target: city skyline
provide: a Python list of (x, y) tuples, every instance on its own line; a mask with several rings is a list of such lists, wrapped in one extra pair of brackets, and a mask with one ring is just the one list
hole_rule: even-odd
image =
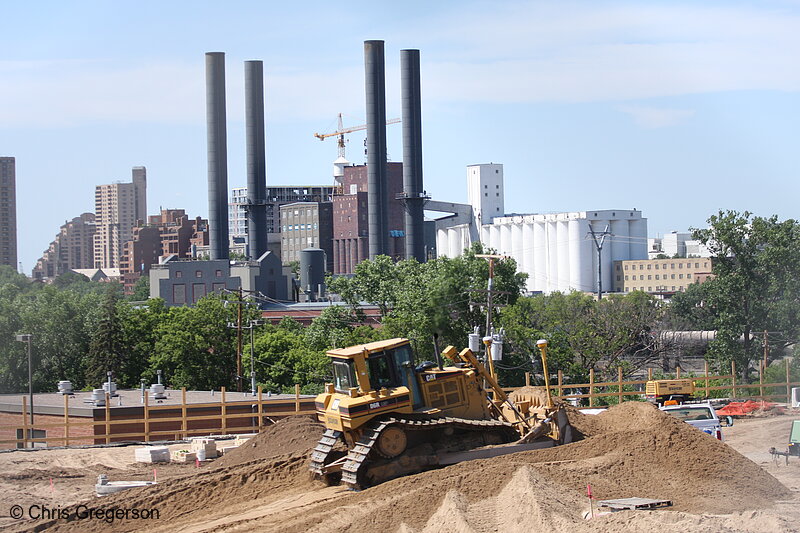
[[(297, 7), (241, 3), (222, 13), (214, 2), (114, 5), (97, 2), (5, 6), (11, 24), (0, 38), (7, 57), (1, 62), (0, 155), (16, 157), (18, 256), (28, 274), (62, 223), (92, 209), (94, 186), (126, 179), (132, 166), (147, 166), (150, 207), (178, 208), (207, 217), (203, 56), (208, 51), (226, 51), (229, 187), (245, 186), (244, 111), (244, 59), (264, 60), (268, 186), (331, 183), (336, 140), (317, 141), (311, 134), (336, 130), (336, 114), (345, 113), (345, 127), (365, 123), (363, 40), (382, 39), (386, 42), (387, 117), (400, 116), (399, 49), (420, 48), (422, 73), (423, 161), (425, 188), (436, 201), (466, 202), (466, 165), (493, 162), (505, 165), (506, 212), (543, 213), (604, 208), (639, 209), (648, 220), (649, 237), (699, 226), (718, 209), (750, 210), (759, 215), (794, 218), (793, 199), (799, 192), (794, 119), (800, 111), (800, 76), (792, 59), (800, 49), (800, 6), (792, 1), (708, 4), (665, 2), (566, 2), (553, 5), (540, 2), (410, 2), (401, 10), (361, 1), (333, 5), (314, 1)], [(350, 135), (346, 154), (352, 163), (363, 163), (363, 131)], [(401, 161), (400, 125), (387, 127), (390, 160)]]

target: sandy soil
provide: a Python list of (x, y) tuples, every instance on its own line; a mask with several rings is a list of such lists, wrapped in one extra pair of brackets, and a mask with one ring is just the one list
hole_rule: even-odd
[[(792, 419), (800, 419), (800, 413), (739, 421), (725, 431), (724, 444), (645, 406), (625, 403), (598, 417), (573, 414), (574, 425), (588, 438), (572, 445), (461, 464), (391, 481), (358, 493), (312, 481), (306, 472), (306, 454), (321, 433), (320, 426), (306, 418), (289, 419), (265, 431), (254, 440), (222, 460), (197, 470), (191, 465), (158, 466), (159, 485), (97, 500), (91, 496), (97, 473), (107, 473), (111, 479), (152, 479), (152, 466), (132, 464), (133, 448), (78, 450), (51, 450), (0, 454), (0, 488), (5, 497), (0, 506), (0, 525), (16, 526), (15, 530), (114, 531), (250, 531), (280, 532), (381, 530), (405, 533), (511, 531), (587, 531), (601, 533), (664, 530), (708, 532), (743, 531), (756, 533), (798, 531), (800, 516), (800, 458), (775, 463), (767, 451), (771, 446), (785, 451)], [(18, 522), (7, 517), (11, 505), (73, 506), (87, 497), (94, 507), (159, 509), (158, 520), (62, 520)], [(584, 484), (591, 481), (597, 499), (637, 496), (672, 499), (675, 507), (659, 511), (626, 511), (583, 520), (588, 507)], [(50, 493), (49, 477), (53, 477), (55, 490)]]

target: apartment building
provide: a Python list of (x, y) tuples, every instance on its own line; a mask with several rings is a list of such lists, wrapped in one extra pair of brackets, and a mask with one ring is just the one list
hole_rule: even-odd
[(97, 186), (95, 192), (95, 218), (96, 230), (94, 238), (94, 267), (99, 268), (119, 268), (124, 244), (131, 240), (134, 228), (138, 222), (146, 220), (146, 167), (138, 166), (132, 168), (132, 182), (128, 183), (119, 182)]
[(15, 166), (15, 157), (0, 157), (0, 265), (7, 265), (17, 269), (17, 232), (16, 209)]
[(58, 233), (47, 249), (38, 260), (32, 272), (32, 278), (40, 280), (45, 280), (54, 278), (71, 270), (94, 268), (94, 251), (95, 217), (94, 213), (84, 213), (62, 225)]

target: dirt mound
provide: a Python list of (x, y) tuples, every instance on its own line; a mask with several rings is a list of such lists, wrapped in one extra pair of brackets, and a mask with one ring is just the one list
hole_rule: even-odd
[[(382, 530), (412, 532), (441, 530), (442, 524), (452, 524), (447, 531), (514, 531), (548, 529), (564, 532), (586, 524), (580, 517), (587, 506), (586, 485), (591, 483), (596, 499), (611, 499), (637, 496), (673, 500), (673, 511), (692, 513), (725, 513), (767, 507), (776, 499), (788, 497), (790, 491), (757, 465), (724, 444), (646, 403), (630, 402), (613, 407), (599, 415), (573, 415), (575, 426), (587, 436), (584, 440), (564, 446), (463, 463), (391, 481), (357, 494), (348, 495), (282, 527), (286, 533), (317, 530), (324, 515), (326, 526), (337, 531)], [(737, 496), (747, 494), (746, 500)]]
[[(159, 523), (177, 530), (261, 530), (266, 532), (297, 533), (311, 531), (380, 531), (409, 533), (511, 531), (588, 531), (597, 533), (628, 532), (662, 528), (697, 531), (736, 531), (739, 518), (748, 522), (737, 530), (757, 532), (791, 530), (791, 524), (773, 516), (760, 521), (760, 509), (791, 495), (785, 487), (755, 464), (724, 444), (646, 403), (631, 402), (618, 405), (599, 415), (585, 415), (571, 411), (572, 423), (586, 438), (564, 446), (463, 463), (393, 480), (360, 492), (349, 492), (338, 487), (322, 488), (311, 480), (307, 470), (307, 452), (316, 442), (322, 429), (310, 419), (289, 419), (266, 430), (247, 447), (233, 452), (214, 468), (145, 489), (135, 489), (103, 499), (103, 507), (158, 508), (161, 512)], [(670, 511), (626, 512), (584, 521), (582, 517), (589, 506), (584, 492), (589, 483), (597, 500), (639, 496), (673, 500), (674, 506)], [(108, 523), (79, 521), (43, 524), (57, 530), (108, 531)], [(141, 523), (120, 521), (114, 523), (114, 531), (138, 531)], [(226, 517), (229, 528), (216, 526), (207, 515), (214, 508), (215, 518)], [(273, 513), (271, 522), (262, 520), (263, 513)], [(738, 513), (731, 517), (710, 516), (719, 513)], [(296, 506), (287, 514), (286, 504)]]
[(281, 456), (298, 454), (307, 455), (317, 444), (324, 431), (324, 427), (307, 416), (294, 416), (280, 420), (275, 424), (266, 428), (260, 433), (239, 447), (211, 464), (213, 468), (228, 468), (253, 461), (274, 459)]

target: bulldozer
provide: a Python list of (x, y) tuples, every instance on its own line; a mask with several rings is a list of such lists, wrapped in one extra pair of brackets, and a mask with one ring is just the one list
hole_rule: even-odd
[[(563, 405), (552, 402), (547, 384), (544, 389), (528, 387), (507, 395), (497, 382), (491, 357), (491, 337), (485, 337), (488, 370), (468, 348), (458, 352), (452, 345), (445, 348), (437, 358), (439, 363), (425, 362), (415, 366), (411, 342), (407, 339), (397, 338), (327, 351), (332, 363), (334, 382), (325, 385), (325, 392), (315, 398), (316, 413), (325, 430), (310, 459), (310, 472), (329, 483), (341, 482), (353, 489), (359, 490), (390, 479), (472, 459), (491, 457), (567, 443), (572, 440), (572, 430)], [(546, 341), (539, 341), (545, 370), (546, 377)], [(445, 367), (442, 356), (450, 360)]]

